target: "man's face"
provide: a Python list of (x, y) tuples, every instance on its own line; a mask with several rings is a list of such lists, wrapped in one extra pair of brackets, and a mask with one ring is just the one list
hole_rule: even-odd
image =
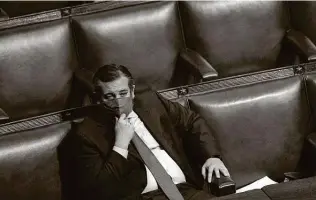
[(133, 108), (134, 90), (134, 85), (132, 89), (129, 86), (129, 81), (127, 77), (123, 76), (122, 76), (117, 79), (111, 82), (103, 82), (98, 80), (96, 85), (96, 89), (99, 94), (101, 99), (100, 99), (103, 104), (104, 102), (105, 107), (107, 107), (115, 111), (116, 115), (119, 116), (125, 112), (126, 116), (131, 112)]

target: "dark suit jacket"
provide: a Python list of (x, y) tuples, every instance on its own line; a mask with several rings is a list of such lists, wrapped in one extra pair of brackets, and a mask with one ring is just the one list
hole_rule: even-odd
[[(146, 186), (147, 182), (145, 167), (133, 145), (130, 145), (128, 159), (126, 159), (112, 149), (115, 140), (114, 121), (95, 111), (82, 122), (74, 126), (75, 135), (72, 146), (73, 154), (72, 161), (74, 167), (71, 168), (74, 175), (77, 199), (111, 200), (120, 199), (141, 199), (141, 193)], [(200, 116), (178, 104), (164, 99), (154, 92), (147, 92), (146, 94), (140, 95), (134, 100), (134, 110), (139, 116), (149, 131), (161, 146), (174, 160), (180, 167), (184, 173), (188, 182), (202, 189), (203, 181), (201, 174), (201, 167), (208, 158), (214, 155), (219, 155), (215, 139), (208, 128), (204, 121)]]

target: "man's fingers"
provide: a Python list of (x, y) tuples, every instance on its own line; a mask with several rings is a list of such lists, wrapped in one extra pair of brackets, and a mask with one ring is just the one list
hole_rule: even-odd
[(220, 172), (218, 168), (215, 169), (215, 174), (217, 178), (220, 178)]
[(221, 167), (223, 168), (220, 168), (220, 170), (223, 174), (225, 176), (230, 176), (230, 175), (228, 171), (225, 167)]
[(214, 167), (209, 167), (208, 172), (208, 182), (210, 183), (212, 181), (212, 177), (214, 169)]
[(206, 168), (204, 164), (202, 167), (202, 174), (205, 180), (206, 176)]
[(124, 113), (120, 115), (119, 121), (121, 121), (125, 120), (126, 116)]

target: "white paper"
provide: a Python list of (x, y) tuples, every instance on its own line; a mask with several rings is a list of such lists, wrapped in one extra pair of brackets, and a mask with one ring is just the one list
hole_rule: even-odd
[(269, 178), (269, 177), (266, 176), (252, 183), (237, 190), (236, 189), (236, 193), (239, 193), (247, 191), (256, 189), (260, 189), (265, 186), (268, 185), (274, 184), (278, 183), (274, 181)]

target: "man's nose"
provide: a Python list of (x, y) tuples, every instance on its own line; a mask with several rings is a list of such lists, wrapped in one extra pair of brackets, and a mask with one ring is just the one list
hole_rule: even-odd
[(127, 99), (125, 98), (116, 98), (112, 100), (107, 103), (110, 107), (120, 107), (125, 105), (127, 101)]

